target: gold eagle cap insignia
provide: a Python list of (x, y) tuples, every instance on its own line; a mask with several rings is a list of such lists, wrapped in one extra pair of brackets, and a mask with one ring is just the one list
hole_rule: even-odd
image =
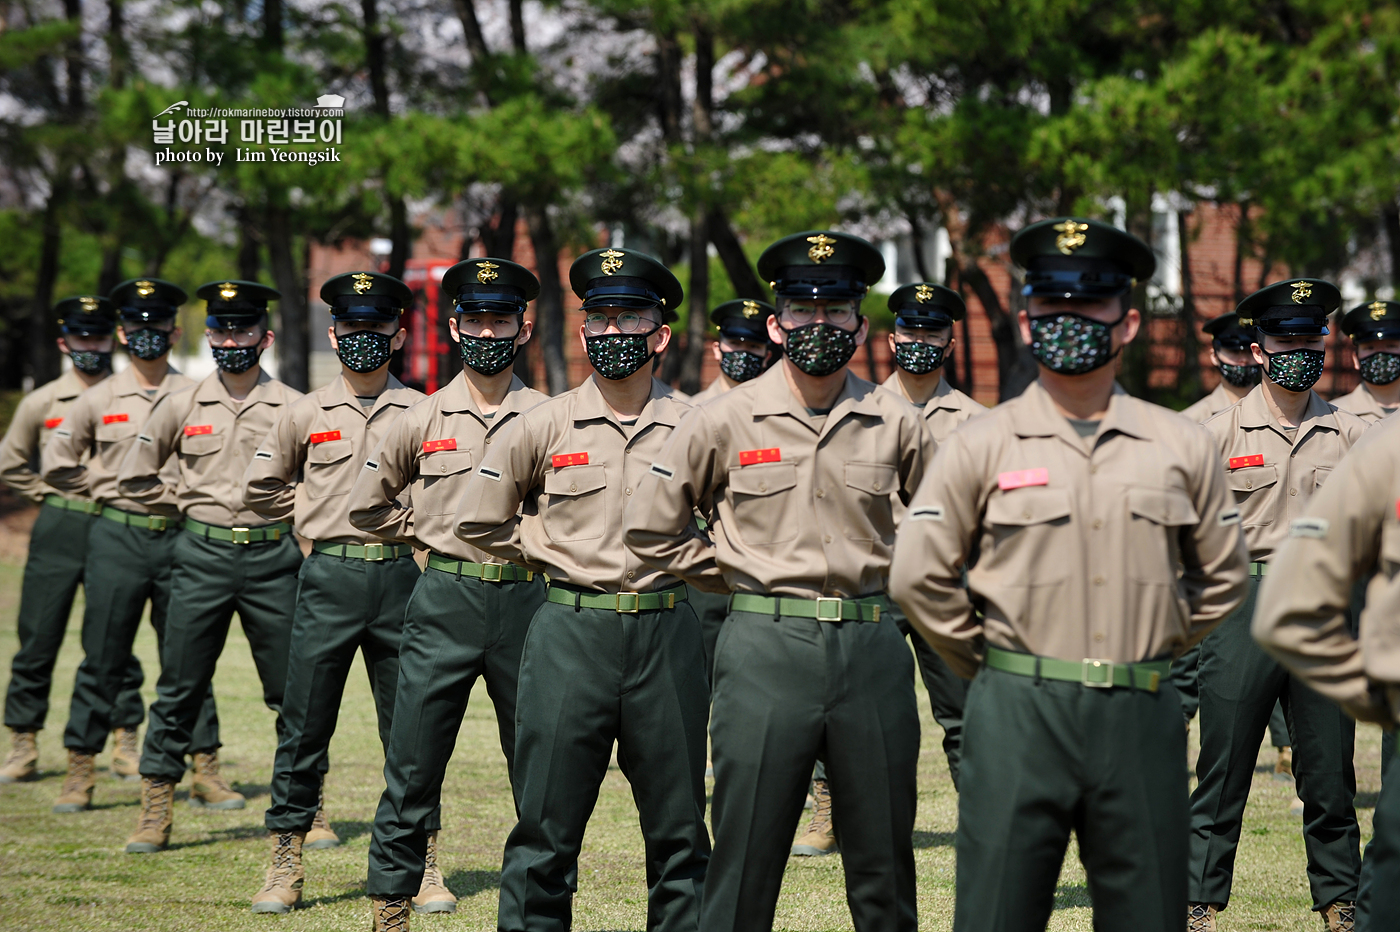
[(624, 253), (614, 249), (609, 249), (600, 254), (602, 260), (600, 268), (603, 274), (609, 276), (613, 275), (623, 267)]
[(91, 296), (83, 296), (79, 298), (82, 309), (86, 312), (91, 313), (97, 310), (98, 306), (98, 299)]
[(1087, 241), (1088, 224), (1070, 219), (1052, 226), (1058, 233), (1055, 244), (1058, 251), (1065, 255), (1070, 255), (1077, 249), (1083, 246)]
[(368, 293), (373, 287), (374, 282), (372, 275), (363, 272), (359, 272), (352, 275), (354, 282), (353, 289), (357, 295), (362, 295)]
[(1378, 300), (1369, 305), (1369, 316), (1373, 321), (1377, 321), (1381, 319), (1385, 316), (1387, 309), (1386, 303)]
[(750, 319), (760, 315), (763, 310), (755, 300), (743, 300), (742, 311), (744, 317)]
[(148, 297), (155, 292), (155, 287), (152, 282), (145, 280), (140, 280), (135, 283), (136, 293), (143, 298)]
[(1312, 295), (1312, 284), (1306, 281), (1299, 281), (1289, 285), (1294, 289), (1291, 295), (1291, 300), (1296, 304), (1300, 304)]
[(479, 283), (483, 284), (487, 284), (498, 279), (499, 275), (495, 270), (499, 268), (499, 265), (488, 261), (478, 263), (478, 269), (476, 277)]
[(915, 290), (915, 298), (918, 303), (928, 303), (933, 297), (935, 293), (933, 288), (926, 284), (920, 284)]
[(834, 245), (837, 241), (834, 238), (821, 234), (805, 238), (807, 242), (814, 244), (808, 251), (809, 259), (815, 263), (820, 264), (834, 255)]
[(219, 296), (225, 301), (230, 301), (236, 298), (238, 294), (238, 286), (231, 282), (224, 282), (219, 287)]

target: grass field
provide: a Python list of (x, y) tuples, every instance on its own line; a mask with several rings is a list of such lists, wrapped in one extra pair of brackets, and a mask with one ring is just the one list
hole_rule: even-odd
[[(80, 657), (78, 605), (60, 658), (48, 728), (40, 734), (42, 781), (0, 787), (0, 928), (7, 930), (286, 930), (352, 930), (369, 928), (364, 879), (372, 817), (382, 786), (382, 761), (367, 682), (359, 667), (350, 680), (332, 753), (326, 795), (328, 818), (345, 843), (332, 851), (307, 852), (306, 908), (286, 917), (254, 916), (247, 907), (266, 870), (267, 842), (262, 825), (274, 748), (273, 715), (263, 705), (247, 644), (235, 625), (215, 681), (223, 732), (225, 773), (249, 798), (248, 809), (228, 813), (187, 808), (186, 785), (179, 792), (171, 850), (160, 855), (125, 855), (121, 849), (138, 813), (139, 784), (115, 781), (107, 772), (104, 753), (93, 812), (52, 815), (65, 761), (61, 738), (75, 666)], [(445, 786), (441, 856), (448, 883), (461, 900), (455, 916), (414, 917), (418, 930), (493, 930), (501, 849), (514, 814), (489, 699), (479, 685), (472, 697)], [(1263, 748), (1245, 823), (1232, 904), (1220, 921), (1223, 930), (1318, 930), (1320, 922), (1310, 909), (1299, 818), (1289, 815), (1290, 788), (1271, 779), (1273, 749)], [(608, 774), (581, 853), (575, 928), (591, 930), (634, 930), (646, 927), (643, 851), (628, 783), (614, 767)], [(920, 919), (926, 929), (950, 929), (954, 889), (956, 800), (923, 690), (918, 688), (923, 727), (916, 843)], [(799, 930), (849, 929), (840, 857), (791, 860), (776, 919), (778, 928)], [(1072, 846), (1061, 878), (1051, 930), (1090, 930), (1092, 921), (1082, 872)], [(1379, 731), (1366, 725), (1358, 733), (1359, 812), (1364, 841), (1370, 838), (1371, 811), (1379, 785)], [(0, 656), (5, 673), (16, 646), (15, 625), (21, 566), (0, 561)], [(157, 662), (154, 637), (146, 625), (135, 647), (147, 670), (146, 696), (153, 697)]]

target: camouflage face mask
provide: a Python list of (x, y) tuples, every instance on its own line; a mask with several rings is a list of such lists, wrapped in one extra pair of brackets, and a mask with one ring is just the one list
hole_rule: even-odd
[(352, 371), (363, 374), (375, 371), (388, 363), (392, 354), (392, 337), (375, 331), (359, 330), (337, 337), (337, 353), (343, 364)]
[(261, 350), (256, 347), (235, 347), (231, 348), (217, 347), (212, 348), (212, 353), (216, 364), (220, 370), (232, 374), (240, 374), (252, 368), (259, 360)]
[(1367, 383), (1375, 385), (1388, 385), (1400, 378), (1400, 354), (1382, 352), (1378, 352), (1360, 361), (1360, 373), (1363, 380)]
[(110, 369), (111, 352), (85, 351), (70, 351), (69, 356), (75, 368), (86, 374), (97, 374)]
[(606, 379), (613, 380), (625, 379), (640, 370), (653, 356), (647, 341), (651, 333), (641, 334), (606, 334), (586, 337), (587, 354), (590, 362), (599, 375)]
[(821, 377), (833, 374), (845, 366), (854, 355), (857, 347), (854, 332), (826, 323), (814, 322), (785, 331), (785, 352), (799, 370), (814, 377)]
[(1108, 364), (1118, 354), (1112, 348), (1112, 329), (1116, 324), (1109, 325), (1071, 312), (1030, 318), (1031, 342), (1030, 350), (1035, 359), (1054, 372), (1067, 375), (1085, 374)]
[(465, 365), (485, 376), (492, 376), (503, 372), (513, 364), (517, 351), (514, 336), (495, 338), (473, 337), (460, 333), (459, 351)]
[(1259, 384), (1262, 379), (1262, 367), (1258, 365), (1236, 365), (1221, 363), (1219, 367), (1223, 378), (1230, 384), (1242, 388), (1247, 388)]
[(1269, 363), (1268, 374), (1269, 378), (1281, 387), (1291, 392), (1303, 392), (1311, 389), (1323, 373), (1325, 354), (1323, 350), (1298, 349), (1283, 352), (1271, 353), (1263, 352)]
[(145, 328), (126, 333), (128, 351), (135, 357), (149, 361), (157, 359), (169, 352), (171, 345), (171, 336), (169, 332), (152, 328)]
[(930, 373), (941, 367), (945, 360), (945, 347), (925, 343), (915, 342), (897, 343), (895, 345), (895, 362), (902, 369), (914, 375), (921, 375)]
[(720, 370), (733, 381), (742, 383), (755, 378), (763, 372), (765, 360), (762, 356), (745, 351), (728, 351), (721, 354)]

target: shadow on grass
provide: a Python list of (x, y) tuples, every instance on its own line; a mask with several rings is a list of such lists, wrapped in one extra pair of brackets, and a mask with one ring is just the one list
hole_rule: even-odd
[(1056, 910), (1085, 907), (1092, 907), (1092, 901), (1085, 884), (1076, 884), (1074, 885), (1061, 885), (1057, 887), (1053, 908)]
[(364, 900), (368, 911), (369, 901), (365, 886), (361, 885), (354, 888), (345, 890), (337, 894), (317, 897), (303, 900), (302, 908), (309, 908), (315, 906), (326, 905), (355, 900)]
[(448, 888), (459, 898), (474, 897), (488, 891), (500, 889), (500, 871), (478, 870), (458, 870), (447, 874), (445, 878)]
[(925, 849), (939, 847), (951, 847), (955, 845), (956, 832), (929, 832), (916, 830), (913, 834), (913, 849)]
[(265, 784), (251, 784), (239, 782), (230, 784), (234, 790), (240, 793), (248, 799), (252, 799), (270, 795), (270, 786)]
[(1377, 791), (1363, 791), (1356, 794), (1354, 804), (1357, 809), (1375, 809), (1380, 793)]
[(216, 830), (209, 833), (209, 837), (197, 840), (170, 844), (168, 850), (174, 851), (183, 849), (194, 848), (232, 841), (238, 841), (254, 839), (265, 839), (269, 836), (267, 829), (260, 825), (245, 825)]
[(334, 820), (330, 822), (332, 829), (343, 843), (347, 841), (367, 835), (372, 832), (373, 823), (368, 821), (344, 821)]

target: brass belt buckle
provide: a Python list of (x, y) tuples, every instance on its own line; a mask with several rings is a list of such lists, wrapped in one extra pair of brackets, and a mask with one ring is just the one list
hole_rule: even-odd
[(236, 527), (231, 529), (231, 543), (236, 544), (246, 545), (251, 543), (251, 529), (246, 527), (242, 528)]
[(842, 604), (843, 600), (838, 597), (816, 597), (816, 620), (823, 621), (843, 621)]
[(166, 530), (168, 525), (166, 517), (162, 515), (153, 515), (148, 517), (148, 529), (155, 532), (162, 532)]
[(617, 601), (617, 605), (616, 612), (623, 613), (638, 614), (640, 609), (640, 593), (619, 592), (616, 597)]
[(503, 564), (481, 564), (481, 577), (482, 581), (499, 582), (503, 580)]
[(1114, 684), (1114, 664), (1111, 660), (1086, 658), (1082, 660), (1081, 679), (1082, 685), (1092, 688), (1112, 688)]
[(364, 546), (364, 560), (370, 562), (382, 562), (385, 558), (384, 543), (371, 543)]

